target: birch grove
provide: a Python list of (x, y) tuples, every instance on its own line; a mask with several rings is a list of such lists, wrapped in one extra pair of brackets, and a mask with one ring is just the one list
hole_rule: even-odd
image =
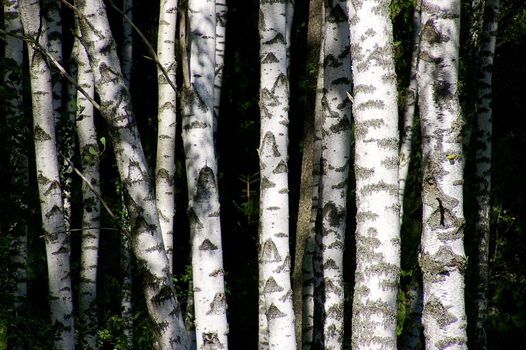
[(363, 349), (493, 349), (526, 347), (523, 295), (526, 291), (525, 188), (520, 182), (526, 173), (523, 90), (526, 34), (524, 30), (525, 3), (520, 1), (478, 0), (397, 0), (264, 0), (256, 1), (212, 0), (107, 1), (101, 0), (4, 0), (0, 21), (0, 216), (0, 349), (252, 349), (264, 350)]

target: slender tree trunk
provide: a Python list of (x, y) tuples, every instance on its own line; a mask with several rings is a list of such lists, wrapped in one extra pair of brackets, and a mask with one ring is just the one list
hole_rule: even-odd
[(379, 0), (363, 2), (353, 1), (353, 13), (350, 19), (351, 45), (354, 91), (353, 113), (355, 120), (355, 164), (357, 221), (356, 236), (356, 265), (352, 323), (352, 343), (354, 349), (368, 349), (373, 348), (396, 349), (396, 319), (400, 266), (400, 227), (398, 185), (399, 152), (396, 77), (394, 68), (392, 26), (389, 16), (389, 1)]
[(346, 208), (350, 151), (350, 130), (351, 104), (347, 96), (350, 86), (350, 75), (351, 71), (348, 14), (346, 1), (331, 1), (325, 3), (324, 38), (324, 85), (322, 103), (323, 112), (322, 129), (320, 204), (322, 212), (321, 245), (323, 273), (324, 301), (323, 309), (324, 323), (324, 349), (343, 349), (344, 317), (343, 252), (345, 244), (346, 214)]
[(81, 16), (79, 20), (82, 34), (81, 40), (87, 50), (95, 79), (95, 87), (101, 101), (101, 113), (108, 123), (117, 163), (122, 183), (128, 211), (132, 236), (131, 245), (137, 259), (143, 278), (146, 304), (153, 323), (158, 347), (162, 349), (189, 349), (189, 344), (181, 313), (169, 271), (168, 259), (164, 248), (156, 206), (154, 189), (134, 118), (130, 96), (123, 77), (116, 51), (116, 47), (102, 0), (79, 0), (75, 2)]
[[(76, 123), (83, 175), (89, 184), (82, 183), (83, 210), (82, 225), (82, 237), (80, 262), (81, 266), (79, 287), (80, 343), (83, 349), (97, 349), (97, 306), (96, 301), (97, 289), (98, 252), (100, 229), (100, 200), (98, 196), (100, 192), (99, 149), (97, 135), (94, 123), (94, 107), (83, 94), (77, 93)], [(94, 78), (86, 51), (77, 38), (74, 44), (73, 55), (77, 65), (77, 82), (90, 96), (94, 98)]]
[[(70, 264), (69, 260), (70, 246), (69, 237), (65, 229), (64, 216), (57, 155), (53, 109), (52, 83), (50, 70), (44, 56), (29, 43), (28, 50), (30, 64), (31, 86), (33, 113), (33, 128), (35, 148), (36, 166), (42, 221), (42, 227), (45, 239), (48, 270), (51, 318), (55, 332), (55, 347), (62, 349), (75, 349)], [(20, 12), (25, 34), (43, 47), (47, 47), (47, 34), (40, 31), (41, 25), (45, 25), (45, 19), (40, 14), (40, 6), (37, 0), (20, 0)]]
[[(301, 175), (300, 194), (297, 225), (296, 226), (296, 240), (295, 257), (293, 273), (293, 287), (295, 322), (295, 331), (297, 342), (297, 349), (310, 348), (312, 343), (314, 308), (313, 298), (314, 294), (314, 280), (313, 259), (315, 248), (315, 222), (318, 204), (319, 164), (320, 160), (319, 153), (315, 151), (315, 146), (320, 146), (320, 142), (315, 141), (316, 133), (315, 122), (316, 112), (321, 113), (321, 94), (318, 95), (316, 75), (323, 70), (320, 64), (322, 12), (322, 2), (318, 0), (310, 0), (307, 40), (307, 80), (313, 82), (307, 91), (307, 96), (305, 106), (304, 135)], [(310, 67), (318, 67), (313, 73)], [(313, 175), (316, 167), (317, 175)]]
[[(5, 56), (6, 61), (3, 79), (5, 90), (11, 93), (5, 97), (5, 112), (7, 125), (10, 131), (10, 146), (9, 161), (11, 177), (11, 199), (15, 205), (16, 218), (9, 223), (9, 229), (14, 241), (12, 261), (15, 268), (14, 274), (16, 281), (15, 304), (17, 311), (21, 311), (27, 296), (27, 262), (28, 256), (27, 237), (29, 206), (26, 190), (29, 186), (28, 154), (24, 144), (29, 137), (29, 130), (24, 117), (23, 104), (22, 68), (23, 56), (23, 41), (7, 35), (5, 39)], [(23, 30), (19, 10), (18, 1), (14, 0), (4, 1), (4, 25), (6, 32), (18, 35), (22, 34)]]
[(216, 48), (215, 42), (216, 24), (216, 12), (215, 1), (189, 0), (188, 7), (189, 42), (190, 46), (189, 67), (190, 77), (189, 86), (185, 88), (183, 135), (188, 183), (189, 213), (191, 236), (193, 287), (196, 327), (196, 340), (198, 349), (227, 349), (228, 324), (226, 317), (226, 299), (225, 295), (219, 199), (217, 179), (217, 163), (213, 128), (215, 64)]
[[(296, 349), (296, 343), (290, 274), (289, 230), (288, 161), (288, 112), (289, 100), (288, 61), (287, 57), (288, 41), (287, 3), (268, 0), (262, 0), (260, 4), (259, 26), (261, 69), (260, 96), (261, 123), (259, 155), (260, 159), (260, 220), (259, 225), (260, 303), (264, 301), (264, 306), (260, 305), (260, 320), (263, 318), (261, 312), (264, 308), (266, 318), (260, 326), (260, 337), (264, 326), (268, 327), (268, 345), (270, 349)], [(267, 340), (260, 338), (260, 349)]]
[(124, 77), (126, 86), (130, 88), (131, 75), (133, 63), (132, 52), (133, 54), (133, 30), (130, 21), (134, 20), (133, 19), (133, 0), (123, 0), (123, 12), (129, 20), (123, 18), (122, 27), (123, 40), (121, 50), (121, 61), (122, 73)]
[(422, 0), (422, 16), (421, 47), (417, 75), (422, 134), (423, 180), (422, 194), (423, 210), (423, 226), (419, 261), (423, 273), (424, 295), (423, 323), (427, 349), (466, 349), (466, 320), (464, 294), (464, 274), (466, 263), (463, 241), (463, 227), (465, 222), (463, 212), (463, 179), (462, 122), (458, 97), (458, 69), (460, 2), (456, 0), (443, 1), (433, 0)]
[(416, 74), (418, 58), (420, 34), (420, 24), (421, 0), (417, 0), (413, 16), (413, 48), (411, 61), (409, 85), (407, 91), (403, 115), (403, 124), (400, 143), (399, 187), (400, 215), (401, 223), (403, 219), (404, 207), (405, 190), (411, 157), (413, 136), (414, 121), (417, 98), (417, 87)]
[[(174, 189), (175, 165), (176, 115), (177, 110), (176, 103), (177, 93), (169, 83), (160, 69), (158, 67), (158, 127), (156, 173), (156, 183), (157, 205), (165, 249), (169, 260), (170, 272), (173, 273), (173, 238), (175, 207)], [(176, 78), (176, 68), (175, 43), (177, 23), (178, 0), (161, 0), (157, 48), (157, 53), (159, 61), (168, 74), (168, 78), (175, 84)]]
[(216, 0), (216, 38), (215, 61), (214, 97), (214, 108), (213, 123), (214, 140), (216, 140), (219, 111), (221, 96), (221, 89), (223, 77), (223, 72), (225, 48), (227, 15), (227, 7), (226, 0)]
[(475, 325), (476, 332), (474, 341), (477, 349), (487, 350), (487, 339), (485, 327), (485, 323), (487, 316), (489, 273), (489, 249), (490, 227), (491, 171), (492, 145), (492, 71), (497, 29), (498, 27), (497, 17), (499, 6), (499, 0), (486, 0), (485, 18), (482, 38), (480, 76), (478, 81), (477, 132), (475, 136), (476, 148), (476, 165), (477, 193), (476, 197), (477, 203), (477, 216), (475, 220), (475, 236), (477, 240), (477, 257), (476, 262), (478, 270), (478, 278), (476, 290), (475, 307), (476, 316)]

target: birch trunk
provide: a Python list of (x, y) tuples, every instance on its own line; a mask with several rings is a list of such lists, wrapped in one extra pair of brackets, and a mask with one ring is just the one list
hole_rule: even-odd
[(420, 24), (421, 0), (417, 0), (413, 16), (413, 48), (411, 61), (409, 85), (407, 91), (403, 114), (403, 124), (400, 143), (399, 187), (400, 215), (401, 224), (403, 219), (404, 207), (405, 190), (411, 157), (413, 136), (413, 132), (415, 112), (415, 108), (417, 100), (417, 88), (416, 73), (418, 58), (420, 34)]
[(324, 324), (324, 349), (343, 349), (344, 294), (343, 277), (343, 254), (345, 243), (346, 214), (347, 210), (346, 206), (350, 150), (350, 131), (351, 105), (347, 95), (350, 88), (350, 69), (351, 71), (348, 14), (346, 1), (325, 1), (324, 38), (324, 85), (322, 102), (323, 116), (322, 122), (321, 173), (321, 185), (320, 204), (322, 212), (321, 247), (323, 272), (324, 302), (323, 308)]
[(131, 245), (142, 273), (147, 308), (155, 328), (157, 346), (161, 349), (189, 349), (189, 343), (169, 270), (168, 261), (164, 248), (156, 206), (155, 194), (132, 110), (131, 99), (122, 74), (117, 55), (115, 42), (111, 32), (103, 1), (91, 1), (79, 0), (75, 2), (80, 14), (79, 22), (82, 34), (81, 40), (87, 51), (95, 79), (95, 86), (101, 102), (101, 113), (109, 125), (110, 135), (114, 149), (128, 211), (132, 236)]
[[(23, 41), (7, 35), (5, 39), (5, 56), (6, 62), (3, 78), (5, 89), (11, 93), (5, 97), (5, 108), (6, 122), (11, 134), (9, 142), (10, 147), (9, 160), (11, 179), (11, 199), (15, 205), (16, 218), (9, 223), (9, 229), (14, 240), (12, 262), (15, 269), (14, 275), (16, 281), (15, 306), (19, 309), (23, 307), (27, 294), (27, 261), (28, 257), (27, 226), (29, 204), (27, 200), (27, 190), (29, 186), (29, 166), (27, 150), (24, 144), (29, 137), (29, 130), (24, 117), (23, 102), (22, 70), (23, 54)], [(18, 0), (8, 0), (3, 2), (4, 20), (4, 25), (6, 32), (21, 36), (23, 30), (19, 10)]]
[[(75, 349), (74, 338), (73, 309), (69, 258), (70, 248), (69, 236), (65, 230), (64, 216), (57, 155), (53, 109), (52, 83), (50, 69), (43, 55), (30, 44), (28, 45), (33, 113), (33, 129), (35, 148), (36, 167), (42, 220), (42, 228), (45, 240), (48, 269), (49, 297), (52, 323), (55, 330), (55, 346), (60, 349)], [(37, 0), (20, 0), (20, 13), (25, 35), (39, 43), (43, 48), (47, 47), (47, 34), (40, 31), (40, 24), (45, 20), (40, 14), (40, 6)]]
[(190, 46), (189, 67), (190, 77), (189, 86), (185, 88), (185, 100), (183, 126), (183, 136), (188, 184), (189, 210), (193, 282), (193, 294), (195, 310), (196, 338), (197, 349), (227, 349), (228, 324), (226, 317), (226, 300), (224, 286), (224, 278), (219, 200), (217, 178), (217, 161), (215, 152), (214, 129), (213, 125), (215, 64), (216, 46), (215, 42), (216, 24), (216, 12), (215, 1), (207, 0), (189, 0), (188, 7), (189, 42)]
[[(177, 108), (176, 103), (177, 93), (169, 83), (160, 69), (158, 67), (158, 127), (156, 173), (156, 183), (157, 205), (165, 249), (169, 260), (170, 272), (173, 273), (173, 238), (175, 207), (174, 191), (175, 163), (176, 119)], [(176, 78), (176, 64), (175, 43), (177, 23), (178, 0), (161, 0), (157, 48), (157, 53), (159, 61), (167, 73), (169, 79), (175, 84)]]
[(465, 222), (463, 212), (463, 179), (462, 122), (458, 97), (458, 69), (460, 1), (456, 0), (443, 1), (433, 0), (422, 0), (422, 16), (421, 47), (417, 75), (422, 134), (423, 180), (422, 194), (423, 210), (423, 223), (420, 255), (419, 260), (423, 275), (424, 295), (423, 323), (427, 349), (466, 349), (466, 321), (464, 295), (464, 275), (466, 260), (463, 243), (463, 227)]
[[(100, 201), (97, 195), (100, 193), (99, 150), (97, 135), (94, 123), (94, 111), (93, 106), (82, 93), (77, 94), (76, 122), (77, 134), (79, 145), (83, 175), (90, 186), (83, 181), (82, 186), (83, 211), (82, 222), (82, 234), (80, 263), (81, 265), (79, 291), (80, 337), (79, 342), (83, 349), (97, 349), (97, 306), (96, 302), (99, 236), (100, 232)], [(93, 99), (94, 95), (94, 78), (86, 51), (77, 38), (74, 43), (73, 54), (77, 67), (77, 82)]]
[(475, 302), (475, 310), (476, 314), (475, 327), (476, 332), (474, 341), (477, 349), (485, 350), (487, 346), (487, 339), (485, 327), (488, 301), (489, 263), (490, 219), (492, 139), (492, 74), (493, 58), (495, 49), (496, 35), (498, 27), (497, 17), (499, 6), (499, 0), (486, 0), (485, 19), (482, 37), (480, 75), (478, 85), (477, 132), (475, 136), (476, 148), (476, 168), (477, 190), (476, 197), (478, 210), (476, 219), (475, 234), (477, 241), (477, 257), (476, 262), (478, 270), (477, 291)]
[(219, 111), (221, 96), (221, 91), (223, 76), (223, 74), (226, 34), (227, 12), (227, 7), (226, 0), (216, 0), (216, 32), (215, 67), (214, 90), (214, 108), (213, 123), (214, 140), (216, 140)]
[(392, 26), (389, 16), (389, 1), (378, 0), (366, 2), (353, 1), (353, 12), (350, 18), (351, 48), (354, 92), (353, 113), (355, 120), (355, 164), (357, 221), (356, 236), (356, 265), (352, 323), (352, 343), (354, 349), (371, 349), (375, 348), (396, 349), (396, 319), (400, 266), (400, 227), (398, 185), (399, 148), (396, 77), (394, 68)]
[[(259, 30), (260, 40), (261, 79), (260, 84), (260, 101), (261, 121), (259, 154), (260, 160), (260, 220), (259, 225), (260, 303), (264, 302), (260, 309), (264, 308), (266, 317), (262, 317), (260, 312), (260, 319), (268, 328), (268, 349), (296, 349), (296, 342), (290, 277), (288, 178), (288, 123), (289, 91), (287, 51), (288, 43), (287, 1), (261, 0), (260, 5)], [(260, 337), (259, 341), (261, 349), (267, 340)]]

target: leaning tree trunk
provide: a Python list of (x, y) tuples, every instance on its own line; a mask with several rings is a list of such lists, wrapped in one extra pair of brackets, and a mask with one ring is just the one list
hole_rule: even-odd
[[(56, 143), (53, 110), (52, 81), (50, 69), (43, 54), (33, 44), (28, 44), (28, 52), (30, 65), (31, 88), (33, 112), (33, 132), (35, 147), (36, 166), (42, 221), (42, 228), (45, 240), (48, 268), (50, 309), (53, 326), (55, 330), (55, 346), (59, 349), (75, 349), (70, 263), (69, 259), (70, 249), (70, 242), (65, 227)], [(40, 30), (40, 25), (44, 19), (40, 14), (40, 6), (38, 0), (20, 0), (20, 13), (25, 35), (36, 42), (43, 48), (47, 48), (47, 35)]]
[(346, 208), (350, 154), (350, 133), (351, 103), (347, 96), (350, 86), (351, 71), (348, 14), (346, 0), (325, 2), (324, 37), (324, 84), (322, 102), (323, 115), (322, 126), (320, 204), (322, 213), (321, 222), (321, 249), (323, 273), (324, 301), (323, 307), (324, 343), (324, 349), (343, 349), (344, 321), (344, 295), (343, 272), (343, 258), (347, 212)]
[(422, 135), (423, 180), (422, 189), (423, 215), (421, 250), (419, 260), (423, 275), (424, 295), (423, 323), (427, 349), (466, 349), (466, 320), (464, 294), (464, 274), (466, 263), (463, 241), (464, 216), (463, 211), (463, 178), (462, 121), (458, 97), (458, 65), (460, 17), (460, 0), (422, 0), (421, 45), (417, 74)]
[(215, 1), (192, 0), (188, 1), (189, 49), (189, 85), (185, 86), (183, 130), (183, 140), (185, 153), (189, 203), (188, 211), (190, 222), (194, 309), (195, 307), (196, 341), (198, 349), (227, 349), (228, 325), (226, 315), (226, 301), (224, 285), (223, 257), (220, 220), (220, 210), (217, 177), (217, 163), (215, 148), (213, 121), (214, 103), (216, 10)]
[[(260, 39), (261, 78), (260, 85), (260, 103), (261, 121), (259, 154), (260, 160), (260, 218), (259, 227), (260, 303), (260, 321), (260, 349), (266, 347), (267, 340), (269, 349), (296, 349), (296, 344), (290, 275), (288, 180), (288, 121), (289, 90), (287, 48), (288, 29), (286, 1), (279, 2), (270, 0), (262, 0), (260, 4), (259, 31)], [(262, 340), (264, 324), (268, 329), (268, 338)], [(261, 315), (263, 309), (266, 316)]]
[(168, 261), (164, 248), (155, 201), (155, 195), (146, 160), (134, 118), (131, 99), (122, 74), (114, 40), (111, 32), (103, 1), (91, 1), (79, 0), (75, 2), (80, 16), (81, 40), (87, 51), (95, 79), (95, 86), (101, 102), (101, 113), (109, 125), (110, 134), (122, 183), (129, 216), (131, 235), (131, 245), (143, 276), (143, 288), (149, 314), (153, 322), (157, 345), (161, 349), (189, 349), (189, 343), (169, 270)]
[(477, 216), (475, 220), (475, 231), (477, 255), (476, 262), (478, 273), (475, 301), (475, 328), (476, 332), (474, 342), (476, 348), (483, 350), (487, 349), (487, 339), (485, 327), (488, 301), (489, 265), (490, 213), (492, 139), (492, 70), (498, 24), (497, 17), (499, 6), (499, 0), (486, 0), (485, 18), (482, 38), (480, 76), (478, 81), (477, 132), (475, 136), (476, 148), (476, 174), (477, 190), (476, 194), (477, 206)]
[(400, 266), (400, 226), (398, 192), (398, 137), (398, 119), (396, 81), (393, 53), (392, 25), (389, 16), (389, 1), (385, 0), (363, 2), (353, 1), (355, 13), (350, 17), (351, 45), (354, 90), (353, 113), (355, 120), (355, 167), (357, 212), (356, 217), (356, 266), (352, 321), (352, 343), (354, 349), (368, 349), (373, 348), (396, 349), (396, 319)]
[(175, 158), (176, 124), (176, 95), (177, 91), (172, 87), (167, 79), (175, 84), (176, 78), (176, 64), (175, 43), (177, 23), (178, 0), (161, 0), (157, 48), (157, 53), (160, 65), (166, 70), (167, 78), (158, 67), (158, 125), (156, 171), (156, 185), (157, 205), (165, 249), (169, 260), (170, 272), (173, 272), (173, 238), (175, 207), (175, 200), (174, 196)]
[[(29, 130), (24, 117), (23, 102), (22, 70), (23, 54), (23, 42), (17, 38), (10, 36), (5, 36), (5, 54), (4, 87), (9, 93), (5, 98), (5, 106), (6, 124), (10, 131), (10, 144), (9, 161), (11, 180), (10, 198), (15, 205), (15, 218), (9, 224), (9, 229), (14, 241), (13, 247), (12, 260), (15, 270), (14, 274), (16, 282), (15, 305), (18, 310), (24, 306), (27, 295), (27, 263), (28, 255), (27, 230), (29, 207), (27, 190), (29, 186), (28, 154), (24, 143), (29, 139)], [(23, 31), (19, 10), (18, 1), (14, 0), (4, 1), (4, 24), (6, 32), (17, 35), (21, 35)]]
[[(97, 306), (96, 302), (99, 237), (100, 232), (100, 189), (99, 154), (98, 140), (94, 122), (94, 107), (83, 94), (77, 92), (76, 115), (76, 123), (83, 175), (82, 192), (83, 208), (81, 253), (80, 262), (81, 266), (79, 288), (79, 313), (80, 317), (79, 332), (79, 342), (83, 349), (97, 349)], [(77, 82), (87, 92), (90, 97), (94, 98), (94, 77), (86, 51), (77, 38), (74, 43), (73, 54), (77, 67)]]

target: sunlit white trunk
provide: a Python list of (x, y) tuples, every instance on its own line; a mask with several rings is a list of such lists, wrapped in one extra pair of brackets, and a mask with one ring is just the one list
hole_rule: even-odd
[[(59, 174), (53, 113), (53, 103), (51, 73), (44, 56), (29, 43), (28, 52), (30, 64), (31, 89), (33, 112), (33, 134), (35, 146), (36, 169), (42, 220), (42, 228), (45, 241), (48, 267), (49, 297), (52, 323), (55, 330), (55, 346), (59, 349), (74, 349), (75, 345), (74, 340), (73, 306), (72, 298), (70, 264), (69, 259), (70, 246), (69, 237), (65, 230), (62, 196)], [(39, 1), (35, 0), (20, 0), (20, 13), (25, 35), (39, 43), (42, 47), (47, 48), (47, 34), (40, 31), (40, 23), (45, 20), (41, 17)]]
[[(16, 207), (16, 219), (10, 222), (9, 229), (14, 241), (12, 259), (15, 270), (16, 287), (15, 302), (17, 307), (21, 307), (24, 303), (27, 293), (27, 261), (28, 257), (27, 236), (28, 203), (26, 191), (29, 187), (28, 157), (27, 150), (24, 144), (29, 136), (28, 126), (24, 120), (23, 101), (22, 72), (23, 52), (23, 42), (17, 38), (5, 36), (5, 68), (3, 78), (5, 91), (10, 93), (5, 96), (5, 108), (6, 122), (11, 134), (9, 142), (10, 147), (9, 160), (11, 179), (11, 198)], [(4, 25), (6, 32), (21, 36), (23, 30), (19, 12), (18, 0), (4, 1)]]
[(150, 178), (146, 160), (134, 118), (131, 99), (122, 74), (114, 40), (111, 31), (103, 2), (99, 0), (77, 0), (75, 4), (81, 15), (79, 22), (82, 36), (81, 41), (87, 50), (95, 80), (95, 86), (101, 102), (101, 113), (108, 123), (127, 206), (132, 239), (131, 245), (143, 275), (143, 289), (149, 314), (153, 322), (157, 345), (161, 349), (171, 349), (175, 348), (188, 349), (189, 343), (169, 270), (168, 261), (164, 248), (156, 206), (153, 183)]
[(355, 167), (356, 189), (356, 265), (352, 323), (352, 343), (354, 349), (371, 349), (375, 348), (396, 349), (396, 320), (400, 265), (400, 226), (398, 192), (399, 145), (396, 76), (394, 67), (392, 25), (390, 19), (389, 1), (385, 0), (365, 1), (352, 1), (352, 6), (355, 12), (350, 16), (351, 51), (353, 66), (353, 114), (355, 121)]
[[(269, 0), (261, 0), (259, 24), (261, 69), (260, 78), (260, 105), (261, 121), (259, 154), (260, 160), (260, 217), (259, 228), (260, 302), (264, 302), (264, 307), (268, 332), (268, 345), (270, 349), (296, 349), (296, 344), (290, 275), (288, 169), (288, 127), (289, 89), (287, 47), (288, 29), (286, 1), (280, 2)], [(266, 340), (259, 338), (260, 349)], [(260, 336), (262, 333), (262, 327), (260, 323)]]
[[(158, 125), (156, 171), (156, 191), (157, 205), (165, 249), (168, 257), (171, 272), (173, 272), (173, 238), (175, 207), (174, 188), (175, 164), (176, 118), (176, 92), (162, 72), (158, 67)], [(157, 53), (159, 61), (167, 73), (169, 79), (175, 84), (176, 80), (176, 59), (175, 48), (178, 0), (161, 0), (157, 48)]]
[(225, 349), (229, 346), (227, 340), (228, 328), (226, 316), (226, 299), (225, 295), (219, 199), (213, 122), (214, 106), (214, 91), (216, 46), (215, 42), (216, 24), (216, 10), (215, 1), (207, 0), (192, 0), (188, 1), (189, 57), (190, 86), (185, 87), (183, 130), (183, 139), (185, 154), (189, 203), (188, 209), (191, 234), (193, 289), (197, 349)]
[[(82, 173), (85, 179), (82, 184), (83, 213), (82, 220), (82, 235), (80, 265), (81, 265), (79, 288), (79, 307), (80, 323), (79, 327), (80, 335), (79, 341), (83, 349), (97, 349), (96, 339), (97, 331), (97, 310), (96, 303), (98, 256), (100, 225), (100, 198), (96, 195), (100, 195), (99, 149), (98, 141), (94, 123), (94, 107), (83, 94), (77, 93), (76, 124), (82, 167)], [(73, 54), (77, 67), (77, 83), (93, 98), (94, 96), (94, 78), (86, 51), (77, 38), (74, 43)]]
[(460, 15), (460, 0), (441, 1), (437, 0), (422, 0), (421, 44), (417, 74), (422, 136), (422, 152), (423, 174), (422, 192), (423, 214), (421, 249), (419, 260), (423, 275), (424, 295), (423, 321), (426, 349), (466, 349), (466, 320), (464, 294), (464, 273), (466, 266), (466, 259), (463, 242), (464, 217), (463, 212), (463, 177), (462, 122), (458, 97), (458, 74)]
[(490, 212), (491, 186), (492, 131), (492, 79), (493, 59), (498, 25), (497, 18), (499, 7), (499, 0), (486, 0), (485, 21), (482, 35), (480, 76), (478, 82), (477, 105), (477, 125), (475, 138), (476, 152), (476, 167), (477, 191), (476, 195), (477, 205), (477, 214), (475, 230), (477, 257), (476, 261), (478, 273), (476, 301), (475, 340), (476, 348), (483, 350), (487, 349), (487, 339), (485, 325), (487, 316), (489, 271)]
[(324, 74), (324, 83), (322, 103), (323, 114), (322, 125), (320, 204), (322, 212), (321, 225), (321, 246), (323, 273), (324, 301), (323, 309), (324, 339), (324, 349), (343, 349), (344, 317), (343, 253), (345, 244), (346, 208), (350, 151), (350, 130), (351, 104), (347, 94), (350, 89), (350, 73), (351, 69), (349, 48), (350, 44), (347, 5), (345, 0), (325, 2), (324, 35), (324, 56), (323, 60)]

